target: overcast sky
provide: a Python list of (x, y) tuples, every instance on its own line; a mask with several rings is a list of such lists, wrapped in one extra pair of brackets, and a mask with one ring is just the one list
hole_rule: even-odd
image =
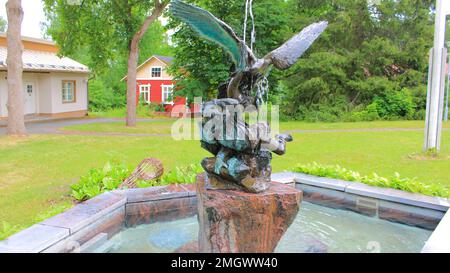
[[(22, 35), (32, 37), (38, 38), (42, 38), (43, 36), (41, 32), (41, 28), (40, 23), (45, 21), (45, 16), (41, 0), (22, 0), (22, 5), (24, 12), (24, 19), (22, 25)], [(0, 16), (6, 20), (7, 16), (6, 15), (6, 10), (5, 5), (8, 0), (0, 0)]]

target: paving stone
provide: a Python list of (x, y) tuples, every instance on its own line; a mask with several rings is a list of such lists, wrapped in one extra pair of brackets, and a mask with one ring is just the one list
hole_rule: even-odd
[(54, 227), (37, 224), (31, 227), (20, 232), (0, 242), (0, 252), (17, 253), (37, 253), (65, 238), (69, 236), (69, 230), (65, 228)]
[(336, 179), (332, 179), (328, 178), (320, 177), (304, 174), (299, 173), (295, 173), (295, 182), (309, 185), (319, 187), (337, 190), (340, 191), (345, 191), (345, 188), (353, 182), (351, 182)]
[(146, 188), (141, 188), (129, 189), (125, 191), (115, 191), (115, 193), (121, 194), (127, 198), (127, 203), (133, 203), (150, 201), (185, 197), (189, 196), (189, 192), (187, 188), (182, 185), (172, 185), (168, 186), (161, 186)]
[(345, 189), (346, 192), (355, 194), (363, 196), (366, 196), (389, 201), (421, 207), (433, 209), (443, 211), (447, 211), (450, 206), (450, 202), (448, 199), (444, 198), (427, 196), (419, 194), (411, 193), (399, 190), (387, 188), (381, 188), (353, 182), (348, 186)]
[(274, 182), (282, 183), (284, 184), (288, 184), (295, 183), (295, 174), (291, 172), (281, 172), (279, 173), (273, 173), (271, 176), (271, 180)]
[(439, 224), (426, 243), (421, 252), (424, 253), (450, 253), (450, 210), (449, 210)]
[(76, 232), (88, 225), (98, 220), (104, 216), (120, 207), (124, 207), (126, 203), (126, 197), (108, 192), (77, 205), (73, 208), (63, 213), (46, 220), (40, 224), (55, 227), (61, 227), (69, 229), (71, 234)]
[(125, 224), (125, 206), (121, 206), (115, 210), (103, 216), (96, 221), (88, 225), (61, 241), (44, 250), (43, 253), (57, 253), (76, 252), (80, 252), (80, 248), (98, 235), (102, 233), (107, 234), (108, 238), (110, 238), (116, 234), (124, 228)]

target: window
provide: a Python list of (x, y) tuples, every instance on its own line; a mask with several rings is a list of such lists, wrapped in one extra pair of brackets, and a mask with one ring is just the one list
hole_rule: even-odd
[(154, 78), (161, 78), (162, 72), (162, 67), (152, 67), (151, 70), (151, 77)]
[(62, 102), (65, 103), (72, 103), (76, 101), (76, 82), (74, 81), (62, 81)]
[(162, 85), (162, 97), (163, 103), (168, 103), (172, 104), (173, 102), (173, 85)]
[(151, 85), (149, 84), (147, 85), (140, 85), (140, 100), (143, 102), (148, 103), (152, 102), (150, 100), (150, 89)]
[(31, 84), (26, 84), (26, 91), (29, 96), (32, 96), (33, 90), (33, 85)]

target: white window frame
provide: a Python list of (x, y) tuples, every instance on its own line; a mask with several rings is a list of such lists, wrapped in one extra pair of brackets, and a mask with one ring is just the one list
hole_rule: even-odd
[[(163, 73), (163, 67), (161, 66), (151, 66), (150, 69), (150, 78), (155, 79), (161, 79), (163, 74), (162, 71)], [(160, 69), (160, 76), (158, 77), (153, 77), (153, 72), (152, 72), (155, 67), (155, 69), (158, 68)]]
[[(165, 104), (174, 104), (173, 99), (174, 99), (173, 92), (174, 85), (172, 84), (162, 84), (161, 87), (161, 94), (162, 102)], [(165, 99), (164, 88), (169, 87), (171, 88), (170, 97), (171, 95), (172, 99), (170, 102), (167, 97)]]
[[(74, 80), (62, 80), (61, 92), (61, 96), (62, 100), (61, 100), (63, 104), (72, 103), (76, 103), (76, 81)], [(68, 84), (69, 82), (72, 86), (72, 99), (70, 100), (68, 100), (68, 94), (69, 93), (65, 94), (65, 84)]]
[[(141, 99), (142, 93), (148, 93), (148, 100), (144, 102), (151, 104), (149, 103), (151, 103), (151, 84), (141, 84), (143, 85), (139, 85), (139, 96)], [(148, 90), (143, 90), (143, 87), (148, 87)], [(145, 96), (144, 97), (145, 99)]]

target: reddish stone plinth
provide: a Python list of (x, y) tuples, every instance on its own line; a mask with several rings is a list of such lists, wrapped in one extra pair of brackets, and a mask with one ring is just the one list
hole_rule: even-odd
[(269, 253), (273, 252), (282, 236), (291, 224), (298, 212), (302, 196), (302, 192), (290, 186), (272, 182), (269, 189), (264, 192), (255, 194), (234, 190), (207, 190), (207, 177), (204, 173), (197, 176), (197, 197), (199, 224), (199, 251), (205, 253)]

